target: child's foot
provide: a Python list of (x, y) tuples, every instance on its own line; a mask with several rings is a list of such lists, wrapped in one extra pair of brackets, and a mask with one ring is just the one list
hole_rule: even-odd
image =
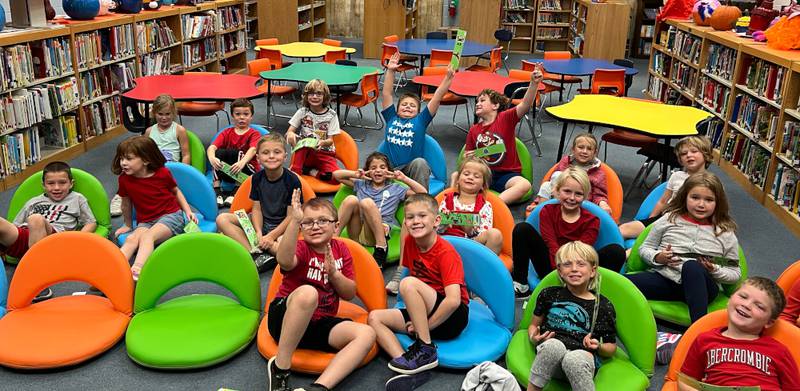
[(427, 344), (418, 340), (411, 345), (407, 351), (400, 356), (392, 359), (388, 365), (389, 369), (399, 373), (409, 375), (418, 373), (427, 370), (435, 368), (438, 364), (437, 350), (435, 344)]
[(122, 215), (121, 205), (122, 201), (122, 198), (117, 194), (115, 194), (110, 203), (110, 213), (111, 217), (117, 217)]
[(386, 261), (388, 250), (388, 243), (386, 248), (376, 247), (375, 248), (373, 253), (373, 257), (375, 260), (379, 268), (382, 270)]
[(133, 277), (133, 281), (138, 281), (139, 276), (143, 265), (138, 264), (134, 264), (133, 266), (132, 264), (131, 270)]
[(403, 374), (393, 377), (386, 382), (385, 387), (386, 391), (408, 391), (413, 390), (430, 380), (433, 372), (427, 371), (413, 375), (407, 375)]
[(394, 273), (392, 278), (386, 286), (385, 288), (388, 294), (396, 296), (399, 293), (399, 285), (402, 275), (402, 268), (398, 264), (398, 266)]
[(223, 203), (224, 205), (224, 207), (231, 207), (234, 197), (231, 195), (226, 196)]
[(673, 354), (678, 342), (682, 336), (682, 334), (678, 334), (665, 332), (657, 332), (657, 343), (656, 362), (662, 365), (666, 365), (670, 363)]
[(531, 294), (531, 288), (526, 284), (522, 284), (515, 281), (513, 283), (515, 299), (520, 300), (525, 300), (529, 298)]
[(330, 389), (320, 384), (316, 383), (313, 383), (306, 387), (296, 388), (295, 387), (294, 391), (330, 391)]
[(53, 294), (53, 291), (49, 288), (45, 288), (45, 289), (40, 292), (40, 293), (36, 295), (32, 301), (34, 303), (46, 300), (52, 298)]
[(323, 172), (319, 174), (319, 179), (326, 182), (331, 180), (332, 178), (332, 172)]
[(268, 391), (289, 391), (289, 379), (290, 371), (287, 369), (282, 369), (278, 368), (276, 362), (275, 364), (276, 356), (269, 359), (267, 366), (268, 382)]
[(262, 273), (271, 269), (274, 268), (277, 264), (276, 258), (270, 254), (265, 252), (253, 254), (253, 260), (256, 266), (259, 273)]

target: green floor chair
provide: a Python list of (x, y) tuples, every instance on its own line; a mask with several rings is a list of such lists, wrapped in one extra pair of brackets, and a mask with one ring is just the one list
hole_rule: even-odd
[[(521, 175), (533, 185), (533, 165), (529, 150), (525, 144), (518, 138), (516, 138), (516, 147), (521, 166)], [(534, 190), (532, 185), (531, 189), (520, 199), (516, 203), (526, 202), (532, 195)], [(464, 155), (465, 147), (462, 147), (457, 159), (456, 168), (460, 165)]]
[[(680, 301), (669, 301), (647, 300), (655, 317), (682, 326), (690, 326), (691, 322), (687, 304)], [(730, 296), (741, 284), (747, 278), (748, 272), (748, 268), (745, 256), (741, 247), (739, 247), (739, 262), (741, 270), (741, 277), (735, 284), (723, 284), (719, 294), (709, 304), (708, 309), (708, 313), (718, 310), (726, 308)], [(632, 248), (629, 256), (627, 260), (625, 269), (627, 273), (633, 273), (644, 272), (649, 269), (649, 265), (642, 260), (639, 254), (639, 249), (646, 238), (652, 227), (652, 225), (646, 228), (637, 238)]]
[[(400, 258), (401, 236), (401, 227), (392, 227), (388, 244), (389, 249), (387, 256), (387, 262), (392, 263), (398, 261)], [(333, 199), (333, 204), (338, 210), (346, 197), (350, 195), (355, 195), (354, 189), (352, 187), (342, 184)], [(395, 214), (397, 221), (402, 225), (404, 218), (404, 203), (401, 201)], [(341, 237), (350, 238), (345, 227), (344, 226), (341, 235)], [(371, 254), (374, 252), (374, 246), (362, 246)]]
[(198, 170), (200, 173), (205, 175), (206, 171), (205, 165), (206, 163), (206, 149), (199, 137), (194, 133), (188, 130), (187, 131), (187, 136), (189, 140), (190, 160), (190, 165)]
[[(645, 390), (649, 385), (649, 379), (653, 374), (656, 349), (656, 328), (655, 321), (644, 297), (628, 279), (618, 273), (602, 268), (597, 268), (601, 277), (601, 293), (614, 304), (616, 315), (616, 328), (618, 336), (618, 343), (615, 355), (609, 359), (605, 359), (595, 377), (596, 390)], [(529, 341), (527, 329), (529, 327), (538, 294), (546, 287), (560, 285), (557, 271), (553, 271), (544, 278), (536, 288), (527, 304), (517, 332), (513, 336), (506, 354), (507, 367), (517, 380), (526, 387), (528, 383), (530, 370), (535, 356), (535, 346)], [(571, 389), (566, 381), (552, 380), (544, 389), (550, 391)]]
[[(248, 346), (256, 334), (261, 310), (261, 295), (258, 274), (249, 254), (240, 244), (225, 236), (211, 233), (193, 233), (174, 237), (159, 246), (150, 257), (141, 272), (134, 298), (134, 315), (126, 334), (126, 346), (129, 357), (138, 364), (148, 367), (164, 369), (184, 369), (206, 367), (227, 360)], [(214, 283), (228, 290), (236, 299), (216, 294), (194, 294), (178, 297), (160, 302), (161, 297), (173, 288), (186, 283), (199, 281)]]

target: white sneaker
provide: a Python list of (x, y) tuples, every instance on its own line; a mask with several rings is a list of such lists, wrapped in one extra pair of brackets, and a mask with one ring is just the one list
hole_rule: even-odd
[(122, 201), (122, 198), (117, 194), (115, 194), (110, 203), (110, 215), (113, 217), (117, 217), (122, 215), (121, 205)]
[(226, 207), (230, 207), (232, 204), (234, 200), (234, 197), (232, 196), (227, 196), (224, 200), (224, 206)]
[(403, 271), (403, 267), (399, 265), (398, 266), (395, 271), (391, 280), (387, 284), (385, 288), (387, 292), (392, 295), (397, 295), (399, 291), (399, 285)]

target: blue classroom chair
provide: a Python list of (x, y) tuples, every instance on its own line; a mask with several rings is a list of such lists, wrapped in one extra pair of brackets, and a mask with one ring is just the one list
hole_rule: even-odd
[[(651, 190), (640, 206), (633, 220), (640, 220), (647, 219), (652, 212), (655, 206), (666, 190), (667, 182), (664, 182)], [(627, 249), (632, 248), (637, 239), (635, 238), (625, 240), (625, 248)]]
[[(216, 205), (216, 197), (213, 189), (204, 176), (193, 167), (183, 163), (171, 162), (167, 162), (166, 166), (170, 171), (189, 204), (195, 212), (198, 219), (198, 225), (203, 232), (216, 232), (217, 229), (215, 220), (218, 214), (218, 209)], [(118, 245), (122, 245), (130, 232), (117, 236)], [(134, 231), (136, 227), (136, 214), (134, 209), (133, 214), (133, 227)]]
[[(623, 239), (616, 223), (611, 216), (595, 204), (587, 201), (583, 201), (581, 207), (589, 211), (600, 219), (600, 225), (597, 238), (593, 248), (599, 249), (610, 244), (616, 244), (623, 245)], [(557, 199), (552, 199), (537, 206), (531, 213), (526, 220), (527, 223), (532, 225), (539, 232), (539, 216), (543, 205), (558, 203)], [(529, 262), (528, 281), (529, 285), (532, 289), (538, 285), (540, 278), (533, 267), (532, 263)]]
[[(469, 239), (450, 236), (443, 237), (455, 247), (462, 259), (467, 289), (480, 297), (485, 304), (471, 299), (469, 305), (469, 323), (458, 338), (446, 341), (433, 340), (438, 348), (439, 365), (446, 368), (467, 369), (486, 361), (494, 361), (503, 356), (511, 340), (511, 330), (514, 325), (514, 301), (512, 280), (508, 271), (498, 257), (486, 247)], [(406, 349), (414, 342), (406, 334), (396, 334), (402, 346)], [(404, 306), (399, 295), (397, 308)]]
[(7, 302), (8, 284), (3, 261), (0, 259), (0, 319), (5, 315), (7, 306)]
[[(444, 190), (448, 181), (447, 176), (447, 168), (445, 155), (439, 143), (430, 135), (426, 135), (423, 150), (423, 157), (428, 163), (431, 169), (431, 176), (428, 189), (429, 193), (434, 196)], [(378, 145), (376, 151), (386, 154), (386, 149), (385, 140)]]
[[(204, 150), (205, 165), (206, 169), (205, 175), (209, 183), (213, 185), (213, 170), (208, 160)], [(234, 183), (225, 181), (221, 181), (221, 188), (226, 191), (230, 191), (237, 187)], [(269, 132), (266, 128), (261, 125), (251, 124), (250, 126), (254, 129), (258, 131), (262, 136), (269, 134)], [(232, 126), (227, 126), (220, 129), (211, 139), (211, 143), (213, 143), (223, 130), (224, 130)], [(192, 160), (194, 161), (194, 157)]]

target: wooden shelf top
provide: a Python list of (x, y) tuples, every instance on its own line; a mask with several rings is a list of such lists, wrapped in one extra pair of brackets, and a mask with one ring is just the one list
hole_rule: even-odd
[(217, 7), (223, 7), (234, 6), (244, 4), (244, 0), (216, 0)]
[(217, 4), (214, 2), (207, 2), (205, 3), (198, 4), (194, 6), (176, 6), (179, 10), (181, 15), (212, 10), (217, 8)]
[(140, 13), (134, 15), (134, 21), (138, 22), (178, 15), (180, 14), (180, 9), (176, 6), (163, 6), (157, 10), (144, 11)]
[(39, 28), (21, 29), (17, 31), (8, 31), (0, 34), (0, 46), (4, 46), (13, 45), (30, 41), (33, 41), (69, 35), (71, 32), (67, 26), (55, 24), (48, 28)]
[(72, 31), (74, 33), (79, 33), (88, 32), (100, 29), (127, 24), (130, 24), (134, 22), (133, 16), (129, 14), (108, 14), (110, 15), (98, 16), (91, 20), (82, 21), (76, 20), (68, 20), (67, 25)]
[(752, 43), (753, 41), (749, 39), (736, 35), (733, 31), (717, 31), (713, 30), (706, 33), (705, 36), (708, 39), (714, 42), (722, 44), (729, 47), (736, 47), (741, 44)]
[(795, 61), (792, 65), (792, 70), (796, 72), (800, 72), (800, 61), (796, 62)]
[(756, 43), (754, 42), (749, 44), (740, 45), (740, 50), (753, 56), (758, 57), (783, 67), (792, 67), (793, 63), (800, 61), (800, 51), (788, 50), (779, 50), (770, 48), (764, 43)]

